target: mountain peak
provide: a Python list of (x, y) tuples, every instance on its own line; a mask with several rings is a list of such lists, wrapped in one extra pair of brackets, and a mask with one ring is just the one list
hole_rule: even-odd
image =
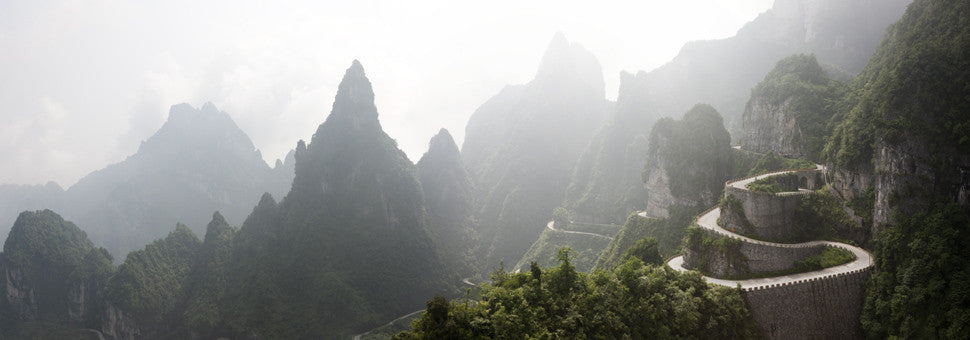
[(218, 113), (219, 111), (213, 102), (206, 102), (199, 111), (208, 113), (210, 112), (214, 113)]
[(359, 130), (365, 128), (371, 128), (381, 129), (377, 118), (378, 114), (374, 102), (374, 93), (370, 82), (366, 75), (362, 65), (358, 60), (354, 60), (351, 66), (347, 69), (338, 89), (328, 121), (345, 121), (350, 129)]
[(582, 84), (595, 90), (600, 96), (605, 97), (605, 84), (600, 63), (594, 55), (578, 43), (570, 43), (561, 31), (555, 34), (544, 54), (536, 75), (536, 80), (552, 83), (560, 83), (565, 82)]
[(433, 136), (429, 143), (429, 152), (433, 150), (437, 150), (445, 148), (450, 149), (454, 149), (457, 153), (457, 145), (454, 140), (452, 136), (447, 129), (441, 128), (437, 134)]
[(452, 159), (455, 164), (461, 164), (461, 156), (458, 147), (453, 138), (447, 129), (443, 128), (442, 127), (436, 135), (431, 138), (428, 151), (421, 157), (418, 164), (419, 168), (426, 165), (429, 159)]
[(206, 102), (199, 110), (187, 103), (176, 104), (171, 106), (169, 111), (169, 115), (165, 125), (175, 124), (181, 126), (188, 125), (211, 124), (215, 123), (222, 124), (227, 124), (231, 123), (234, 127), (235, 124), (226, 112), (220, 111), (212, 102)]

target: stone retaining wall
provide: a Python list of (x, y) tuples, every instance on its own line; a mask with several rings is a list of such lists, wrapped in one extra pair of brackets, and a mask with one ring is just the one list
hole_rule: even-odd
[(795, 210), (799, 197), (798, 195), (777, 195), (738, 188), (728, 185), (725, 189), (725, 195), (732, 195), (739, 199), (745, 215), (754, 228), (755, 234), (762, 238), (773, 239), (783, 239), (791, 235), (793, 225)]
[(761, 328), (763, 336), (768, 339), (856, 339), (864, 337), (859, 322), (862, 306), (864, 284), (871, 267), (858, 271), (786, 284), (772, 285), (745, 289), (744, 294), (753, 315)]
[[(820, 254), (826, 246), (822, 243), (782, 244), (776, 244), (760, 241), (751, 242), (743, 241), (739, 249), (741, 254), (746, 257), (747, 271), (753, 273), (773, 272), (790, 269), (797, 261)], [(690, 269), (699, 269), (704, 272), (711, 273), (718, 278), (718, 274), (738, 275), (740, 268), (724, 268), (726, 264), (730, 263), (727, 258), (729, 254), (709, 254), (708, 268), (694, 268), (697, 264), (695, 257), (701, 254), (696, 254), (694, 249), (685, 249), (685, 258), (684, 267)], [(728, 235), (723, 235), (711, 230), (701, 228), (708, 237), (732, 237)]]

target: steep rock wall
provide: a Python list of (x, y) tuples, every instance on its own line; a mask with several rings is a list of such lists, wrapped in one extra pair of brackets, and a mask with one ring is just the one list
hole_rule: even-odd
[(34, 289), (26, 281), (24, 273), (19, 267), (5, 265), (3, 269), (5, 281), (5, 297), (8, 303), (23, 321), (33, 321), (37, 319), (39, 306), (36, 298)]
[(101, 329), (104, 335), (114, 339), (137, 339), (142, 335), (142, 331), (138, 326), (133, 318), (123, 311), (113, 305), (108, 304), (104, 310), (103, 319), (103, 323)]
[(786, 100), (779, 105), (772, 104), (766, 97), (752, 97), (742, 118), (743, 132), (740, 142), (742, 149), (762, 153), (773, 152), (787, 158), (801, 158), (805, 156), (804, 146), (802, 142), (802, 130), (798, 127), (796, 118), (791, 111), (792, 99)]

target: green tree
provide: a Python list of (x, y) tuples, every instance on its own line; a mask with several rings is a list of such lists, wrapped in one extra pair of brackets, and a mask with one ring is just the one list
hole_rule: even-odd
[(629, 258), (635, 258), (647, 264), (661, 265), (663, 261), (659, 253), (657, 239), (653, 237), (646, 237), (637, 241), (634, 245), (627, 250), (623, 256), (623, 261), (625, 261)]

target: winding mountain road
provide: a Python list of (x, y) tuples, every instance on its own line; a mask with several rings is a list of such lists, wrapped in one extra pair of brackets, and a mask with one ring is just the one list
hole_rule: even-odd
[(546, 226), (548, 230), (558, 231), (571, 234), (587, 235), (590, 236), (600, 237), (612, 240), (614, 238), (609, 236), (594, 233), (586, 232), (573, 231), (558, 229), (555, 228), (555, 224), (554, 221), (549, 221)]
[[(854, 260), (848, 263), (815, 271), (764, 278), (736, 280), (721, 279), (703, 276), (707, 282), (729, 287), (735, 287), (739, 285), (743, 289), (748, 290), (771, 286), (788, 284), (857, 272), (873, 266), (873, 260), (870, 253), (858, 247), (838, 242), (826, 241), (815, 241), (793, 244), (777, 243), (757, 240), (734, 233), (724, 229), (716, 223), (720, 214), (720, 208), (715, 207), (700, 215), (694, 223), (702, 228), (712, 231), (720, 235), (737, 239), (745, 242), (780, 248), (797, 248), (824, 245), (845, 249), (852, 253)], [(794, 171), (781, 171), (756, 176), (727, 183), (727, 185), (748, 191), (747, 185), (756, 180), (771, 176), (796, 172)], [(684, 258), (682, 254), (667, 261), (669, 267), (682, 272), (689, 271), (683, 267)], [(796, 192), (777, 193), (776, 195), (807, 194), (812, 190), (800, 189)], [(824, 166), (817, 165), (815, 170), (824, 171)]]

